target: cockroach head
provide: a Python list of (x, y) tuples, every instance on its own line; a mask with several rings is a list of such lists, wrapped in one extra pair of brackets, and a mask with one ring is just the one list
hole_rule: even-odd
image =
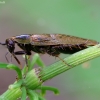
[(12, 39), (6, 39), (5, 43), (7, 47), (7, 49), (8, 49), (10, 53), (13, 53), (15, 48), (15, 41)]

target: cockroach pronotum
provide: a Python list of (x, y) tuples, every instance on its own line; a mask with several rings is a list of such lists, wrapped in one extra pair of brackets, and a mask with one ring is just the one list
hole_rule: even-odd
[[(5, 43), (0, 43), (2, 45), (6, 45), (8, 50), (11, 54), (16, 60), (19, 65), (20, 63), (21, 62), (17, 59), (16, 55), (23, 55), (23, 54), (27, 55), (31, 55), (32, 50), (33, 51), (37, 53), (45, 54), (46, 53), (53, 56), (58, 57), (59, 57), (59, 54), (62, 53), (68, 54), (72, 54), (81, 50), (85, 49), (90, 46), (94, 46), (94, 45), (98, 44), (98, 42), (94, 40), (81, 38), (79, 37), (72, 36), (68, 35), (58, 34), (34, 34), (28, 35), (30, 34), (24, 34), (26, 35), (22, 35), (14, 36), (10, 38), (6, 39)], [(15, 53), (14, 49), (15, 51), (15, 44), (16, 44), (23, 50), (21, 51), (16, 51)]]

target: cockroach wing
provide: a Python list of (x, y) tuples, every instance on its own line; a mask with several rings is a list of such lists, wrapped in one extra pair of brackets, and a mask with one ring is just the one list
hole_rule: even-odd
[(75, 45), (86, 44), (88, 46), (96, 45), (98, 42), (94, 40), (86, 39), (74, 36), (59, 34), (42, 34), (40, 35), (31, 35), (30, 39), (30, 43), (33, 45), (37, 46), (41, 46), (54, 45)]
[(32, 45), (41, 46), (54, 45), (59, 45), (60, 43), (61, 42), (57, 40), (55, 35), (47, 34), (42, 34), (40, 35), (32, 35), (30, 39), (30, 42)]

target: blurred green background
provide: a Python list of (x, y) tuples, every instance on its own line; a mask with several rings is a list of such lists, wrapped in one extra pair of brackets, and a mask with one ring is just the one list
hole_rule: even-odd
[[(51, 33), (54, 33), (67, 34), (85, 38), (93, 39), (99, 41), (100, 43), (99, 35), (100, 37), (100, 1), (98, 0), (0, 0), (0, 41), (4, 42), (6, 38), (10, 37), (15, 35), (22, 34)], [(100, 100), (100, 58), (96, 58), (91, 61), (87, 62), (68, 71), (52, 79), (44, 84), (49, 85), (57, 87), (60, 91), (60, 95), (56, 96), (52, 93), (51, 92), (47, 92), (47, 97), (46, 95), (47, 100)], [(0, 69), (0, 92), (1, 94), (6, 90), (8, 85), (14, 82), (16, 74), (14, 72)], [(50, 57), (47, 55), (42, 55), (42, 58), (44, 62), (48, 65), (54, 62), (55, 58), (54, 57)], [(5, 56), (6, 51), (1, 45), (0, 48), (0, 61), (5, 62), (6, 62), (5, 59), (4, 54)], [(63, 55), (65, 57), (69, 55)]]

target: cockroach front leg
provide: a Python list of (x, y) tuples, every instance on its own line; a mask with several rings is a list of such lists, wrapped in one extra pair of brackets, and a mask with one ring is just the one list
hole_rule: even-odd
[(15, 55), (25, 55), (25, 60), (27, 67), (28, 65), (28, 61), (27, 56), (28, 54), (30, 57), (31, 53), (31, 52), (19, 51), (14, 52)]

